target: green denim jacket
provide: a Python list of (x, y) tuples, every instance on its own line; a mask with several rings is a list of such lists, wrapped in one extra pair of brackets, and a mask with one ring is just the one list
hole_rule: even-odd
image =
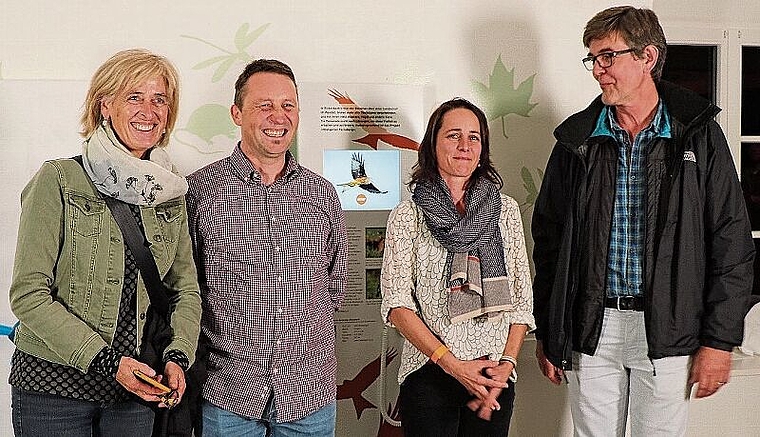
[[(124, 275), (124, 245), (121, 232), (109, 209), (80, 165), (72, 159), (46, 161), (21, 194), (22, 207), (10, 296), (11, 309), (20, 322), (15, 338), (16, 347), (27, 353), (49, 361), (70, 366), (86, 372), (93, 359), (102, 348), (112, 344), (117, 322)], [(184, 352), (192, 363), (194, 359), (199, 332), (201, 305), (184, 199), (180, 197), (153, 207), (141, 207), (143, 226), (159, 271), (166, 285), (177, 292), (172, 299), (171, 323), (175, 337), (167, 350), (175, 349)], [(140, 342), (149, 297), (141, 277), (137, 286), (137, 337)]]

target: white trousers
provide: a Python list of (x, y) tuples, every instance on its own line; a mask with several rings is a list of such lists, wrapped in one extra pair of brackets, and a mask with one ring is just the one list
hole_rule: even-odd
[(685, 436), (688, 414), (690, 356), (669, 357), (652, 361), (648, 358), (643, 313), (606, 308), (600, 340), (595, 355), (573, 353), (573, 371), (568, 372), (570, 404), (576, 437), (624, 437), (629, 413), (630, 415), (630, 432), (632, 437)]

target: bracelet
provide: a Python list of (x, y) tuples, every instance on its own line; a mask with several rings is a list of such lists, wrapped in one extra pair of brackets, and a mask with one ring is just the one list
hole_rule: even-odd
[(514, 366), (508, 379), (508, 380), (514, 383), (516, 382), (518, 377), (516, 369), (515, 370)]
[(443, 344), (440, 346), (431, 354), (430, 359), (433, 363), (437, 363), (449, 350), (447, 346)]
[(513, 368), (516, 368), (517, 366), (517, 359), (509, 355), (502, 355), (500, 359), (499, 360), (500, 363), (507, 362), (513, 364)]

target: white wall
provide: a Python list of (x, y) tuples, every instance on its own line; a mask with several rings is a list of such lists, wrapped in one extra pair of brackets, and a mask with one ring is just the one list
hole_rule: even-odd
[[(140, 0), (116, 2), (91, 1), (63, 2), (31, 0), (0, 2), (0, 149), (4, 157), (0, 170), (3, 211), (0, 223), (0, 295), (5, 296), (9, 285), (19, 208), (18, 193), (43, 159), (76, 154), (78, 144), (76, 123), (86, 81), (103, 61), (118, 50), (142, 46), (167, 56), (176, 64), (184, 81), (178, 127), (187, 126), (191, 114), (204, 104), (230, 105), (234, 80), (245, 63), (241, 58), (217, 81), (212, 81), (213, 68), (193, 69), (199, 62), (233, 49), (234, 31), (247, 22), (252, 29), (270, 23), (263, 34), (245, 50), (248, 57), (274, 57), (290, 64), (300, 82), (388, 83), (425, 85), (429, 95), (428, 112), (440, 102), (456, 95), (481, 103), (471, 87), (472, 80), (486, 83), (498, 56), (515, 73), (515, 86), (535, 73), (531, 102), (537, 104), (527, 117), (512, 115), (505, 117), (508, 138), (492, 134), (492, 153), (506, 183), (504, 191), (522, 202), (526, 197), (519, 171), (543, 168), (551, 148), (553, 128), (565, 117), (585, 106), (599, 90), (578, 60), (587, 53), (580, 41), (583, 25), (596, 12), (617, 2), (594, 0), (523, 1), (517, 0), (424, 1), (392, 0), (369, 2), (341, 0), (268, 2), (231, 0), (221, 3), (193, 0), (175, 3)], [(556, 389), (540, 377), (530, 361), (533, 345), (527, 344), (514, 425), (515, 435), (568, 435), (570, 427), (563, 387)], [(637, 1), (632, 3), (661, 10), (666, 30), (669, 22), (699, 26), (717, 20), (751, 26), (760, 18), (755, 2), (701, 2), (674, 1)], [(6, 341), (0, 347), (0, 435), (10, 434), (7, 364), (12, 349)], [(169, 150), (187, 172), (220, 155), (200, 153), (174, 141)], [(3, 90), (28, 90), (28, 103), (14, 105), (3, 101)], [(235, 138), (217, 136), (204, 145), (214, 150), (226, 151)], [(0, 298), (0, 324), (14, 322), (6, 298)], [(61, 81), (71, 85), (68, 92), (60, 94)], [(502, 132), (497, 120), (491, 126), (493, 132)], [(301, 138), (299, 147), (309, 147), (308, 138)], [(20, 131), (28, 132), (26, 141), (18, 140)]]

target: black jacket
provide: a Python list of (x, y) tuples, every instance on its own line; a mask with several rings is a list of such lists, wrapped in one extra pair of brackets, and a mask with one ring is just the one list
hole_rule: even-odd
[[(671, 116), (672, 139), (658, 138), (648, 147), (646, 160), (645, 252), (643, 262), (646, 333), (650, 358), (693, 354), (701, 345), (729, 351), (743, 340), (743, 322), (752, 285), (754, 249), (747, 212), (731, 155), (721, 128), (713, 119), (720, 109), (688, 90), (663, 82), (658, 85), (658, 92)], [(608, 246), (615, 193), (618, 149), (614, 139), (606, 136), (590, 137), (604, 104), (598, 97), (589, 107), (565, 120), (555, 131), (557, 142), (549, 159), (532, 220), (536, 276), (534, 282), (534, 314), (538, 328), (536, 334), (548, 359), (559, 368), (571, 369), (571, 350), (593, 355), (599, 339), (604, 311)]]

